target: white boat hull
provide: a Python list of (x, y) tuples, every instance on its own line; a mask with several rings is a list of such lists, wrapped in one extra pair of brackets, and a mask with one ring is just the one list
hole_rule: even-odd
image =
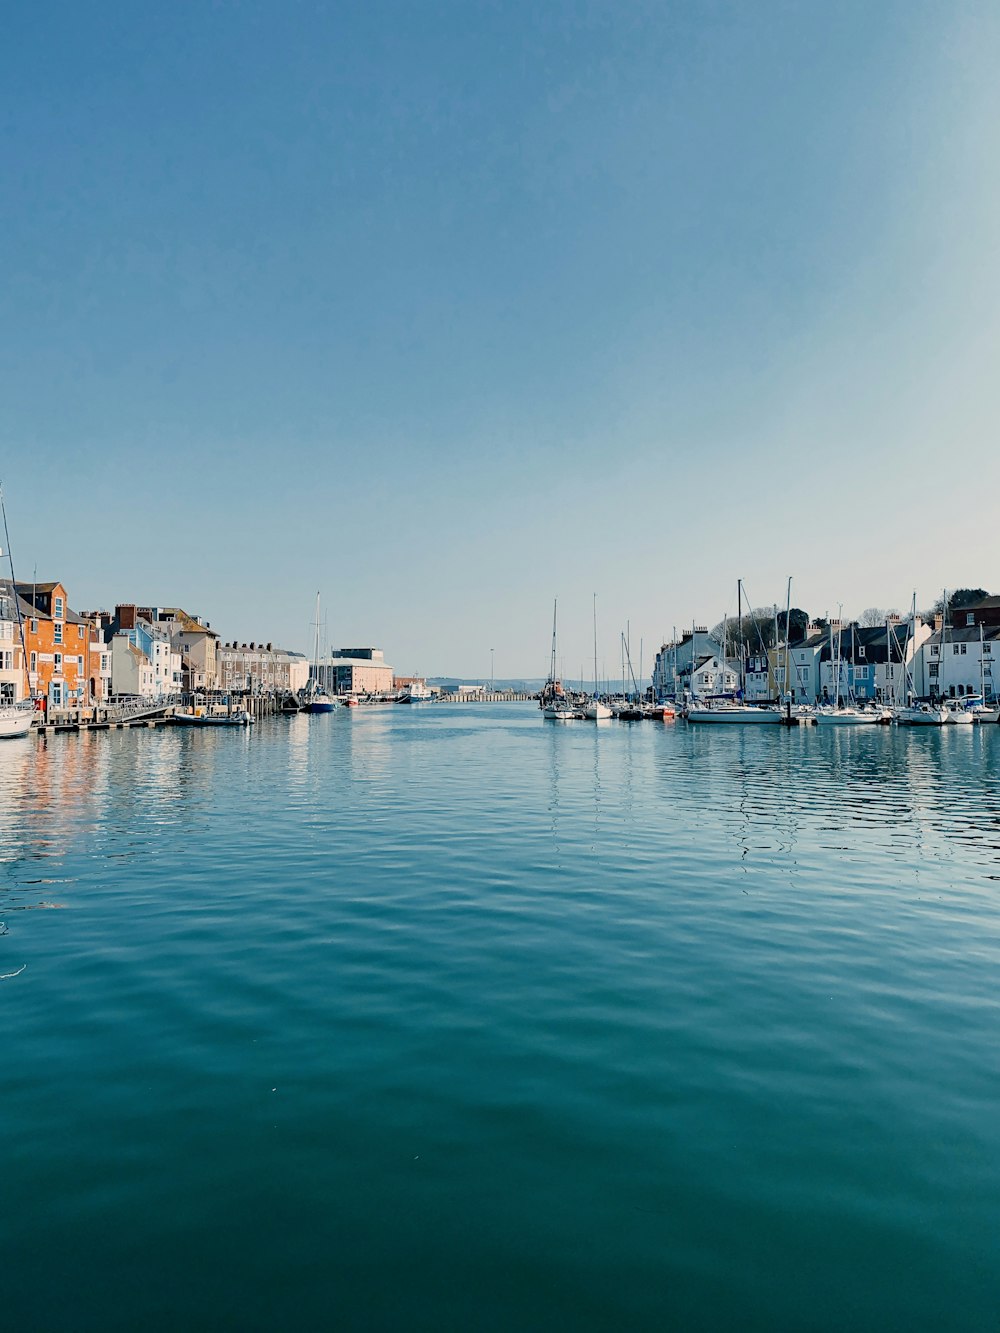
[(602, 720), (611, 719), (613, 715), (611, 708), (605, 704), (598, 701), (593, 701), (585, 707), (585, 716), (587, 720)]
[(895, 718), (898, 725), (913, 726), (943, 726), (947, 721), (947, 715), (945, 709), (913, 708), (903, 709), (896, 713)]
[(856, 710), (842, 710), (825, 712), (821, 709), (815, 713), (815, 724), (822, 726), (867, 725), (877, 724), (881, 719), (879, 714), (872, 712), (863, 712)]
[(34, 716), (33, 706), (29, 703), (25, 706), (16, 704), (0, 706), (0, 739), (16, 738), (26, 735), (30, 730)]
[(687, 721), (696, 723), (731, 724), (749, 724), (754, 725), (769, 724), (776, 725), (781, 723), (781, 715), (774, 710), (745, 706), (705, 708), (689, 708), (687, 712)]

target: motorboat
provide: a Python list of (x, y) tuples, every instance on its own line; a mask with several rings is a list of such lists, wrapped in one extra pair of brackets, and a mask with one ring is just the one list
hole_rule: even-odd
[(227, 726), (231, 727), (252, 725), (254, 720), (251, 714), (243, 710), (231, 713), (217, 714), (196, 711), (190, 713), (182, 711), (174, 713), (173, 718), (174, 722), (183, 725), (198, 727), (208, 727)]
[(925, 702), (921, 702), (897, 709), (894, 715), (897, 725), (916, 726), (940, 726), (946, 724), (948, 720), (947, 710), (942, 707)]

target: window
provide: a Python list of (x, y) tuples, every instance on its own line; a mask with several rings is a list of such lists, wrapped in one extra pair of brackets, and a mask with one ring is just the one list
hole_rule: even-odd
[(939, 645), (933, 645), (930, 650), (931, 656), (936, 658), (939, 654)]
[(959, 644), (961, 655), (966, 655), (967, 651), (967, 645), (963, 642), (960, 646)]
[(866, 650), (864, 645), (860, 645), (858, 648), (858, 652), (857, 654), (860, 659), (864, 659), (866, 655)]
[(983, 643), (983, 654), (991, 654), (991, 643)]
[(966, 622), (967, 626), (975, 626), (975, 616), (973, 612), (968, 612)]
[(53, 613), (54, 619), (59, 620), (63, 619), (64, 613), (64, 603), (62, 598), (56, 597), (54, 600), (54, 608)]
[(953, 644), (953, 655), (958, 655), (959, 653), (960, 645), (956, 644)]
[(33, 651), (30, 654), (30, 670), (33, 674), (37, 669), (37, 653)]
[(929, 675), (931, 679), (936, 679), (939, 675), (939, 663), (931, 663), (929, 666)]
[(37, 635), (38, 629), (38, 620), (34, 618), (30, 620), (30, 632)]
[(62, 670), (63, 661), (62, 654), (58, 652), (54, 654), (54, 672), (61, 672)]
[(57, 620), (54, 625), (54, 642), (57, 644), (62, 644), (63, 640), (63, 623)]
[(78, 638), (82, 640), (85, 636), (85, 627), (81, 624), (78, 628)]

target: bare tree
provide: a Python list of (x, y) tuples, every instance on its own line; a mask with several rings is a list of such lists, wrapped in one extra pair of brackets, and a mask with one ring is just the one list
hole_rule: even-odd
[(858, 619), (858, 624), (862, 627), (868, 628), (884, 625), (887, 613), (884, 609), (877, 607), (870, 607), (863, 610)]

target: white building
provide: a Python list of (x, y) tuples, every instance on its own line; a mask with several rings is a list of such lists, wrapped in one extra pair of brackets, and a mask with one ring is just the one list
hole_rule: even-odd
[[(27, 681), (21, 636), (19, 628), (13, 590), (9, 582), (0, 581), (0, 703), (19, 702), (27, 697)], [(33, 613), (30, 607), (20, 599), (22, 617)]]
[(116, 695), (136, 696), (147, 699), (155, 698), (153, 666), (148, 657), (132, 640), (127, 632), (122, 631), (114, 635), (110, 642), (112, 692)]
[(712, 655), (699, 660), (692, 675), (690, 688), (692, 696), (696, 698), (705, 698), (718, 695), (732, 695), (738, 690), (740, 681), (739, 664), (733, 659), (722, 659), (721, 655)]
[(987, 699), (995, 699), (1000, 681), (1000, 628), (964, 626), (960, 628), (936, 629), (918, 650), (913, 671), (914, 689), (918, 695), (954, 698), (984, 693)]
[(721, 654), (722, 646), (708, 631), (705, 626), (695, 626), (690, 630), (684, 631), (679, 638), (662, 645), (655, 657), (652, 678), (654, 697), (674, 699), (682, 697), (685, 692), (690, 692), (690, 679), (693, 666), (706, 657)]

